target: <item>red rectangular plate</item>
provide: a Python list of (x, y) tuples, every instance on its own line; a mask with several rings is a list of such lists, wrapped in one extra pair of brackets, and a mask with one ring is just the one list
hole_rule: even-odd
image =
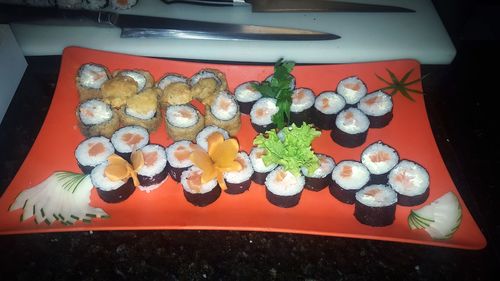
[[(273, 72), (272, 66), (225, 65), (175, 61), (140, 57), (73, 47), (64, 49), (61, 67), (55, 94), (44, 124), (31, 150), (14, 179), (0, 200), (0, 234), (101, 230), (147, 230), (190, 229), (237, 230), (282, 232), (381, 240), (469, 249), (480, 249), (486, 247), (486, 241), (459, 194), (448, 172), (435, 142), (427, 116), (423, 96), (413, 94), (415, 103), (398, 94), (394, 98), (394, 118), (387, 127), (380, 129), (370, 129), (366, 143), (355, 149), (341, 147), (333, 142), (326, 130), (313, 144), (314, 151), (332, 156), (336, 162), (346, 159), (359, 159), (362, 151), (368, 144), (380, 140), (395, 148), (402, 159), (410, 159), (423, 165), (429, 172), (431, 180), (430, 195), (427, 203), (452, 190), (459, 198), (463, 208), (463, 222), (451, 240), (442, 241), (432, 240), (423, 230), (411, 231), (406, 220), (411, 208), (398, 206), (395, 223), (386, 227), (372, 227), (360, 224), (353, 216), (354, 206), (343, 204), (330, 195), (327, 188), (319, 192), (304, 191), (299, 204), (293, 208), (285, 209), (274, 206), (266, 200), (264, 187), (253, 183), (249, 191), (239, 195), (222, 194), (216, 202), (204, 208), (191, 206), (183, 196), (182, 187), (170, 178), (159, 188), (149, 193), (136, 190), (130, 198), (120, 204), (108, 204), (102, 201), (93, 189), (91, 197), (91, 206), (103, 208), (112, 218), (106, 219), (95, 219), (89, 224), (78, 222), (74, 225), (66, 226), (56, 222), (52, 225), (36, 224), (33, 219), (23, 222), (18, 221), (21, 211), (8, 212), (8, 207), (22, 190), (38, 184), (54, 172), (63, 170), (79, 172), (74, 155), (75, 148), (85, 138), (78, 129), (75, 113), (78, 97), (75, 85), (76, 72), (82, 64), (91, 62), (105, 65), (112, 71), (118, 69), (146, 69), (157, 79), (170, 71), (190, 77), (202, 68), (217, 68), (226, 74), (230, 91), (241, 83), (252, 80), (261, 81)], [(413, 60), (390, 61), (336, 65), (296, 66), (293, 71), (298, 87), (307, 87), (318, 93), (328, 90), (335, 90), (338, 82), (345, 77), (356, 75), (366, 83), (370, 92), (386, 86), (375, 74), (390, 80), (387, 69), (391, 70), (400, 78), (410, 70), (415, 69), (409, 79), (414, 80), (420, 78), (420, 64)], [(252, 128), (248, 116), (243, 115), (242, 127), (237, 136), (241, 149), (249, 152), (256, 133)], [(173, 141), (167, 137), (164, 121), (159, 129), (151, 135), (151, 142), (167, 146)], [(413, 85), (415, 89), (422, 90), (420, 83)]]

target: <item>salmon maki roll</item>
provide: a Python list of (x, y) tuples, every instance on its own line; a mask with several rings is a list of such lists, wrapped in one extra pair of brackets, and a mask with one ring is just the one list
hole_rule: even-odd
[(314, 93), (311, 89), (305, 88), (298, 88), (293, 91), (292, 98), (292, 103), (290, 109), (290, 123), (293, 123), (298, 126), (301, 126), (303, 122), (308, 123), (312, 123), (312, 116), (314, 108), (313, 106), (315, 101), (315, 97)]
[(331, 175), (332, 181), (329, 188), (331, 195), (338, 199), (340, 201), (347, 204), (353, 204), (355, 201), (355, 193), (368, 184), (370, 178), (370, 174), (367, 168), (361, 163), (356, 161), (348, 160), (344, 160), (339, 163), (333, 170)]
[(253, 128), (259, 133), (264, 133), (269, 130), (276, 128), (276, 126), (272, 120), (273, 116), (278, 112), (278, 108), (276, 104), (276, 99), (272, 98), (261, 98), (253, 105), (250, 113), (251, 123)]
[(148, 193), (157, 188), (165, 181), (168, 175), (167, 157), (166, 154), (165, 149), (163, 146), (156, 144), (149, 144), (140, 149), (139, 151), (142, 155), (143, 163), (142, 167), (137, 171), (138, 181), (139, 179), (140, 185), (137, 187), (142, 191), (144, 191)]
[(261, 93), (252, 86), (260, 83), (256, 81), (250, 81), (242, 84), (238, 86), (235, 90), (235, 96), (240, 108), (240, 111), (244, 114), (250, 114), (251, 109), (253, 105), (256, 101), (262, 97)]
[(193, 165), (192, 167), (182, 173), (181, 180), (184, 195), (187, 201), (193, 205), (199, 207), (204, 207), (213, 203), (219, 198), (221, 193), (221, 189), (218, 184), (216, 179), (212, 179), (206, 183), (201, 183), (201, 177), (202, 171)]
[(397, 197), (396, 192), (386, 185), (369, 185), (357, 192), (355, 196), (356, 200), (355, 205), (354, 216), (360, 223), (371, 226), (380, 227), (389, 225), (394, 222), (396, 209)]
[(111, 140), (116, 152), (116, 154), (128, 161), (130, 160), (131, 153), (136, 150), (138, 150), (145, 146), (149, 143), (149, 134), (146, 129), (140, 126), (127, 126), (118, 130), (112, 135)]
[(426, 169), (419, 164), (408, 160), (402, 160), (389, 172), (388, 179), (389, 186), (396, 191), (399, 205), (408, 206), (414, 206), (419, 205), (426, 201), (429, 195), (430, 189), (430, 176)]
[(266, 197), (269, 202), (274, 205), (279, 207), (286, 208), (290, 208), (295, 206), (299, 203), (304, 186), (305, 180), (302, 175), (295, 175), (280, 166), (268, 174), (266, 178), (265, 184), (266, 188)]
[(342, 80), (338, 83), (337, 88), (337, 93), (341, 95), (345, 99), (347, 106), (353, 106), (357, 104), (361, 98), (365, 96), (367, 92), (367, 88), (363, 81), (357, 77), (353, 76), (354, 77), (349, 77)]
[(227, 187), (228, 188), (224, 191), (229, 194), (240, 194), (248, 190), (251, 184), (251, 178), (254, 172), (249, 156), (244, 152), (239, 152), (237, 155), (235, 160), (241, 164), (242, 169), (238, 171), (225, 172), (224, 177)]
[(167, 162), (169, 173), (175, 181), (180, 182), (182, 173), (193, 165), (193, 163), (190, 159), (191, 152), (196, 149), (202, 149), (199, 146), (190, 141), (185, 140), (181, 140), (173, 143), (168, 147), (166, 148)]
[(166, 127), (169, 137), (175, 141), (182, 140), (187, 140), (194, 141), (197, 135), (204, 127), (205, 123), (204, 118), (201, 114), (197, 109), (190, 105), (173, 105), (167, 107), (165, 116), (166, 120)]
[(321, 92), (321, 94), (315, 98), (314, 109), (314, 118), (313, 123), (318, 127), (323, 130), (331, 130), (334, 128), (337, 115), (340, 111), (344, 109), (346, 103), (344, 98), (336, 93), (331, 91)]
[(366, 115), (358, 109), (353, 107), (349, 107), (349, 108), (342, 111), (337, 115), (335, 122), (335, 126), (332, 130), (330, 134), (333, 141), (340, 145), (345, 147), (352, 148), (362, 145), (366, 140), (370, 123), (370, 122)]
[(367, 95), (360, 100), (357, 106), (362, 112), (366, 114), (370, 121), (370, 128), (381, 128), (387, 126), (393, 118), (393, 104), (392, 97), (386, 93), (382, 91), (377, 91)]
[(120, 127), (119, 117), (115, 110), (113, 110), (109, 104), (97, 99), (92, 99), (84, 102), (79, 105), (76, 112), (79, 127), (82, 134), (87, 137), (98, 136), (104, 136), (110, 139), (111, 135)]
[(105, 137), (99, 136), (97, 137), (93, 137), (86, 139), (80, 143), (77, 147), (75, 151), (75, 156), (77, 160), (78, 165), (84, 174), (90, 174), (93, 168), (102, 163), (106, 161), (108, 157), (114, 153), (114, 148), (109, 139)]
[(388, 174), (395, 166), (399, 161), (399, 156), (395, 149), (384, 143), (379, 141), (370, 145), (362, 152), (361, 157), (361, 162), (367, 167), (370, 172), (371, 176), (370, 180), (370, 184), (387, 184), (388, 180)]

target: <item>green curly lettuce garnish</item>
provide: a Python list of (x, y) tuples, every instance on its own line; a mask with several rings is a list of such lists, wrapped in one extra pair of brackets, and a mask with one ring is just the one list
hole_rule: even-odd
[(312, 149), (311, 144), (314, 139), (321, 135), (321, 132), (315, 129), (311, 125), (303, 123), (301, 127), (298, 127), (294, 124), (281, 130), (279, 134), (274, 130), (268, 131), (264, 134), (260, 134), (255, 138), (253, 143), (260, 148), (264, 148), (267, 152), (262, 158), (265, 165), (277, 164), (283, 166), (285, 170), (289, 171), (295, 175), (299, 175), (301, 167), (305, 167), (311, 175), (319, 166), (319, 160)]
[(278, 112), (272, 116), (272, 122), (280, 129), (286, 126), (288, 121), (290, 118), (290, 110), (292, 102), (292, 98), (293, 90), (290, 86), (294, 78), (290, 74), (296, 62), (291, 61), (284, 61), (281, 59), (276, 62), (274, 69), (274, 73), (270, 81), (264, 81), (260, 84), (254, 84), (253, 87), (264, 95), (264, 96), (273, 98), (277, 100)]

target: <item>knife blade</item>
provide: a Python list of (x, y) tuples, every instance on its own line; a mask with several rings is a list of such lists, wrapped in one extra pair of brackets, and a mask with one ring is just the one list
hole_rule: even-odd
[(252, 12), (333, 12), (380, 13), (414, 13), (414, 10), (402, 7), (374, 4), (369, 4), (328, 0), (162, 0), (163, 2), (168, 4), (177, 3), (184, 3), (201, 5), (220, 6), (229, 6), (247, 4), (252, 5)]
[(289, 41), (328, 40), (340, 39), (338, 35), (324, 32), (294, 28), (241, 24), (220, 23), (181, 19), (122, 14), (104, 11), (74, 10), (58, 9), (59, 8), (30, 7), (0, 4), (0, 23), (23, 22), (46, 20), (63, 20), (67, 23), (76, 23), (84, 25), (94, 24), (117, 27), (121, 28), (121, 38), (169, 37), (187, 39), (237, 40), (266, 40)]

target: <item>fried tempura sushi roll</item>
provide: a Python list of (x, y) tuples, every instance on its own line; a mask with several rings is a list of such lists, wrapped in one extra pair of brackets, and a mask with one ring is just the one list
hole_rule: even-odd
[(76, 112), (79, 127), (83, 135), (87, 137), (98, 136), (104, 136), (110, 139), (111, 135), (120, 127), (118, 114), (111, 108), (109, 104), (97, 99), (92, 99), (84, 102), (79, 105)]
[(191, 89), (188, 83), (188, 78), (178, 74), (167, 74), (157, 83), (157, 87), (161, 89), (161, 92), (159, 97), (159, 101), (162, 107), (165, 107), (169, 105), (176, 105), (189, 103), (193, 99)]
[(197, 109), (190, 105), (173, 105), (168, 107), (167, 107), (165, 115), (166, 121), (166, 127), (169, 137), (175, 141), (182, 140), (189, 140), (194, 141), (197, 135), (203, 128), (205, 123), (204, 118), (201, 114)]
[(132, 70), (118, 70), (114, 72), (113, 73), (113, 77), (122, 76), (127, 76), (133, 79), (137, 83), (139, 92), (144, 90), (145, 89), (150, 88), (154, 86), (154, 79), (150, 72), (149, 72), (145, 70), (138, 69), (134, 69)]
[(80, 101), (85, 101), (91, 99), (100, 98), (101, 96), (100, 87), (101, 89), (102, 84), (109, 80), (111, 76), (108, 69), (104, 66), (99, 64), (88, 63), (81, 66), (77, 72), (76, 81), (76, 85), (79, 96)]
[(120, 119), (123, 126), (138, 125), (146, 128), (150, 132), (155, 131), (161, 123), (161, 112), (158, 103), (157, 95), (161, 91), (157, 88), (149, 88), (131, 97), (126, 101), (126, 105), (121, 108), (118, 112), (119, 112)]
[(134, 95), (138, 93), (138, 85), (136, 81), (132, 78), (128, 76), (117, 76), (105, 82), (101, 87), (101, 92), (103, 100), (108, 103), (115, 108), (119, 108), (126, 104), (126, 100)]
[(239, 107), (236, 101), (233, 96), (227, 93), (220, 93), (216, 98), (211, 105), (207, 107), (205, 119), (205, 125), (214, 125), (227, 131), (230, 136), (235, 136), (241, 128), (241, 123)]
[(214, 69), (204, 69), (192, 76), (189, 83), (193, 97), (201, 102), (206, 105), (211, 104), (217, 95), (221, 92), (227, 90), (227, 82), (224, 74), (218, 70)]

